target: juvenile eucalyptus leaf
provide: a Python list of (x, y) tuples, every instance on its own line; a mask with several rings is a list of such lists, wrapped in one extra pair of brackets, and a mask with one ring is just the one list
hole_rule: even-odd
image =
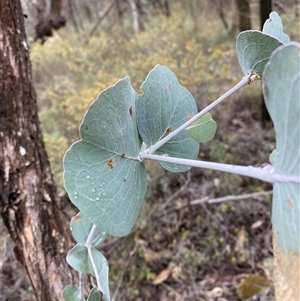
[(127, 77), (102, 92), (87, 110), (80, 128), (81, 140), (73, 144), (67, 152), (64, 158), (64, 184), (71, 200), (90, 221), (103, 231), (114, 236), (123, 236), (129, 233), (136, 221), (145, 195), (147, 183), (145, 165), (139, 161), (138, 157), (141, 146), (141, 140), (138, 132), (136, 118), (136, 106), (137, 94), (131, 86), (129, 78)]
[(102, 296), (101, 295), (101, 291), (100, 293), (96, 287), (95, 287), (90, 291), (87, 301), (101, 301)]
[[(86, 273), (90, 273), (93, 275), (95, 275), (90, 259), (88, 254), (88, 250), (85, 246), (81, 244), (77, 244), (69, 251), (66, 258), (68, 263), (71, 267), (79, 272)], [(101, 271), (104, 267), (108, 267), (108, 264), (106, 259), (98, 250), (93, 247), (91, 247), (91, 251), (94, 261), (96, 265), (97, 271)]]
[(82, 301), (79, 290), (72, 285), (68, 285), (64, 288), (63, 293), (63, 297), (65, 301)]
[(217, 126), (216, 122), (212, 119), (211, 113), (207, 113), (204, 115), (196, 121), (190, 126), (188, 128), (188, 132), (191, 137), (196, 141), (200, 143), (205, 143), (212, 139), (215, 135), (217, 127)]
[(271, 153), (269, 157), (269, 160), (272, 165), (274, 165), (276, 160), (277, 152), (277, 151), (275, 148)]
[(111, 300), (110, 296), (109, 285), (109, 270), (108, 265), (103, 267), (99, 274), (99, 281), (100, 281), (103, 292), (104, 301), (109, 301)]
[[(71, 223), (70, 223), (72, 234), (76, 242), (85, 245), (87, 239), (93, 226), (93, 224), (86, 216), (81, 213), (83, 212), (79, 212), (76, 216), (71, 219)], [(99, 231), (95, 237), (92, 243), (92, 246), (96, 246), (100, 244), (106, 237), (106, 233), (102, 231)]]
[(283, 32), (283, 27), (281, 19), (277, 12), (271, 12), (270, 15), (269, 19), (266, 20), (263, 27), (263, 33), (267, 34), (274, 37), (282, 43), (284, 44), (290, 42), (290, 39), (288, 35)]
[[(150, 147), (173, 131), (189, 119), (189, 116), (197, 114), (197, 108), (194, 98), (188, 90), (179, 84), (178, 79), (172, 71), (166, 67), (157, 65), (148, 75), (141, 87), (143, 94), (138, 96), (137, 113), (137, 121), (140, 134), (145, 144)], [(183, 131), (160, 148), (154, 153), (156, 154), (189, 159), (196, 159), (199, 152), (199, 144), (192, 139), (186, 131)], [(182, 172), (188, 170), (190, 167), (175, 164), (159, 162), (163, 167), (173, 172)]]
[[(281, 175), (294, 177), (300, 179), (300, 108), (299, 96), (300, 94), (300, 59), (299, 54), (300, 48), (298, 43), (291, 43), (280, 47), (275, 51), (266, 67), (263, 77), (263, 86), (264, 96), (267, 108), (274, 124), (276, 135), (276, 159), (274, 165), (275, 171)], [(288, 182), (274, 183), (272, 217), (272, 221), (279, 245), (284, 252), (291, 251), (300, 254), (300, 227), (299, 223), (300, 215), (300, 204), (299, 200), (300, 190), (300, 184)]]
[(273, 51), (282, 44), (282, 43), (275, 38), (271, 36), (258, 31), (253, 30), (249, 30), (240, 33), (237, 38), (236, 43), (236, 49), (238, 60), (244, 75), (248, 75), (254, 73), (261, 76), (264, 70), (264, 68), (270, 57)]

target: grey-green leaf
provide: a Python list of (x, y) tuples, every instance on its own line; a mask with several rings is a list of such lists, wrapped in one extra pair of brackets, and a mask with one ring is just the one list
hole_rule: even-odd
[[(299, 55), (300, 49), (299, 44), (295, 43), (290, 43), (279, 48), (275, 51), (266, 67), (263, 77), (263, 87), (265, 102), (275, 127), (276, 135), (276, 159), (274, 164), (275, 172), (285, 176), (294, 177), (300, 182), (300, 103), (299, 99), (300, 91), (300, 59)], [(300, 229), (299, 225), (300, 215), (300, 204), (299, 200), (300, 190), (300, 184), (296, 183), (274, 183), (272, 218), (273, 225), (276, 232), (279, 244), (283, 251), (287, 252), (290, 251), (300, 254)]]
[(265, 34), (259, 31), (252, 30), (241, 32), (238, 36), (236, 42), (236, 49), (238, 60), (244, 74), (244, 75), (248, 75), (253, 72), (261, 76), (264, 70), (264, 68), (270, 57), (273, 51), (282, 44), (275, 38)]
[(216, 122), (212, 119), (211, 113), (207, 113), (204, 115), (196, 121), (190, 126), (188, 128), (188, 132), (191, 137), (196, 141), (200, 143), (205, 143), (212, 139), (215, 135), (217, 127), (217, 126)]
[(290, 42), (290, 39), (288, 35), (283, 32), (283, 27), (281, 19), (277, 12), (271, 12), (270, 15), (269, 19), (266, 20), (263, 27), (263, 33), (267, 34), (274, 37), (284, 44)]
[[(86, 216), (81, 213), (83, 212), (79, 212), (76, 216), (71, 219), (71, 223), (70, 223), (72, 234), (76, 242), (85, 245), (86, 241), (93, 226), (93, 224)], [(96, 246), (100, 244), (106, 237), (106, 233), (102, 231), (99, 231), (95, 237), (92, 243), (92, 246)]]
[[(66, 260), (70, 266), (79, 272), (86, 273), (90, 273), (93, 275), (95, 275), (90, 259), (89, 260), (88, 250), (85, 246), (81, 244), (77, 244), (68, 252)], [(98, 273), (105, 267), (109, 266), (108, 265), (106, 258), (96, 249), (92, 246), (91, 249), (92, 256), (96, 265)]]
[(109, 287), (109, 270), (108, 266), (104, 266), (100, 272), (99, 275), (99, 281), (100, 281), (103, 292), (103, 296), (105, 301), (109, 301), (111, 300), (110, 296)]
[(82, 299), (79, 290), (72, 285), (68, 285), (64, 288), (63, 293), (63, 297), (65, 301), (82, 301)]
[(141, 146), (141, 140), (138, 132), (136, 118), (136, 108), (137, 94), (131, 86), (129, 78), (127, 77), (102, 92), (89, 108), (80, 127), (81, 140), (73, 144), (67, 152), (64, 158), (64, 184), (71, 200), (90, 221), (103, 231), (115, 236), (123, 236), (129, 233), (136, 221), (145, 195), (147, 183), (145, 165), (139, 161), (138, 157)]
[(87, 301), (101, 301), (102, 297), (101, 292), (100, 293), (96, 287), (95, 287), (90, 291)]
[(275, 149), (274, 149), (269, 156), (269, 160), (272, 165), (275, 165), (276, 158), (277, 154), (277, 150)]
[[(179, 84), (178, 79), (172, 71), (166, 67), (157, 65), (148, 75), (145, 81), (142, 85), (143, 94), (138, 97), (137, 111), (138, 115), (137, 118), (139, 132), (145, 144), (150, 147), (188, 120), (190, 116), (197, 114), (197, 108), (194, 98), (188, 90)], [(183, 131), (160, 148), (156, 154), (189, 159), (196, 159), (199, 151), (199, 144), (192, 140), (186, 131)], [(168, 170), (175, 172), (187, 171), (189, 167), (162, 162), (161, 165)]]

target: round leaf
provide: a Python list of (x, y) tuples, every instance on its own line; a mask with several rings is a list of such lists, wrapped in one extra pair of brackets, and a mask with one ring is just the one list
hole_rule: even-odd
[[(275, 171), (284, 176), (291, 176), (300, 179), (300, 108), (299, 96), (300, 94), (300, 60), (299, 53), (300, 49), (299, 44), (292, 43), (284, 46), (277, 49), (272, 56), (263, 75), (263, 88), (266, 105), (275, 127), (276, 135), (276, 159), (274, 165)], [(273, 225), (276, 232), (279, 244), (283, 251), (292, 251), (300, 254), (300, 228), (299, 224), (300, 216), (300, 204), (299, 200), (300, 190), (300, 184), (284, 182), (274, 184), (272, 219)]]
[(115, 236), (123, 236), (129, 233), (136, 221), (145, 195), (147, 182), (145, 166), (139, 161), (138, 157), (141, 146), (141, 142), (136, 123), (136, 105), (137, 95), (131, 86), (129, 78), (127, 77), (102, 92), (89, 108), (80, 127), (81, 140), (73, 144), (67, 152), (64, 158), (64, 183), (71, 200), (90, 221), (103, 231)]
[[(86, 241), (93, 226), (93, 223), (85, 216), (80, 212), (77, 215), (71, 219), (71, 223), (70, 223), (72, 234), (76, 242), (85, 245)], [(106, 237), (106, 233), (102, 231), (103, 232), (99, 231), (95, 237), (92, 243), (92, 246), (96, 246), (100, 244)]]
[(205, 143), (212, 139), (215, 135), (217, 127), (217, 126), (216, 122), (212, 119), (211, 113), (207, 113), (204, 115), (196, 121), (190, 126), (188, 128), (188, 132), (191, 137), (196, 141), (200, 143)]
[(237, 38), (236, 43), (236, 49), (238, 60), (244, 74), (244, 75), (248, 75), (253, 72), (261, 76), (263, 72), (265, 66), (274, 50), (282, 44), (275, 38), (258, 31), (251, 30), (253, 31), (245, 31), (240, 33)]
[[(137, 118), (139, 132), (145, 144), (150, 147), (188, 120), (191, 115), (195, 115), (197, 111), (195, 100), (189, 91), (178, 83), (178, 79), (172, 71), (166, 67), (157, 65), (148, 75), (141, 87), (143, 94), (138, 96), (137, 113)], [(186, 131), (183, 131), (160, 148), (156, 154), (189, 159), (196, 159), (199, 152), (199, 144), (192, 140)], [(186, 171), (189, 167), (175, 164), (159, 162), (163, 167), (173, 172)]]
[(108, 266), (104, 266), (100, 272), (99, 275), (99, 281), (100, 281), (103, 292), (104, 301), (110, 301), (111, 299), (110, 300), (109, 283), (109, 270)]
[(265, 21), (263, 28), (263, 33), (267, 34), (274, 37), (280, 41), (282, 43), (289, 43), (290, 41), (290, 39), (288, 35), (283, 32), (283, 27), (281, 19), (277, 12), (271, 12), (270, 14), (270, 18)]
[(82, 299), (79, 290), (72, 285), (68, 285), (64, 288), (63, 293), (63, 297), (65, 301), (82, 301)]
[(101, 291), (100, 293), (96, 287), (95, 287), (90, 291), (87, 301), (101, 301), (102, 297)]
[[(90, 273), (95, 276), (94, 271), (92, 265), (90, 261), (88, 253), (88, 249), (83, 245), (79, 244), (76, 244), (68, 253), (66, 259), (68, 263), (71, 267), (79, 272), (86, 273)], [(101, 271), (103, 268), (108, 266), (107, 260), (106, 259), (98, 250), (93, 247), (91, 247), (91, 251), (94, 261), (96, 265), (97, 271)]]

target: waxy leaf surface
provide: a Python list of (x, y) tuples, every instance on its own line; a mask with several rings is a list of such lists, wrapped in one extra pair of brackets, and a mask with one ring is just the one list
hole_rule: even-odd
[(242, 32), (238, 35), (236, 42), (236, 49), (238, 60), (244, 74), (247, 75), (253, 72), (261, 76), (264, 70), (264, 68), (270, 57), (273, 51), (282, 44), (275, 38), (258, 31), (251, 30)]
[(104, 266), (106, 267), (103, 267), (99, 274), (99, 281), (100, 281), (103, 292), (103, 296), (105, 301), (109, 301), (111, 300), (110, 296), (109, 285), (109, 270), (108, 266)]
[[(179, 84), (178, 79), (172, 71), (166, 67), (157, 65), (148, 75), (141, 87), (143, 94), (139, 95), (137, 107), (138, 111), (138, 128), (141, 136), (145, 144), (150, 147), (177, 128), (189, 119), (189, 117), (197, 113), (197, 108), (194, 98), (188, 90)], [(154, 154), (190, 159), (196, 159), (199, 151), (199, 144), (192, 139), (186, 131), (183, 131), (160, 148)], [(188, 170), (190, 167), (175, 164), (159, 162), (163, 167), (173, 172), (182, 172)]]
[(88, 297), (87, 301), (101, 301), (102, 297), (101, 294), (95, 286), (90, 292)]
[(63, 293), (63, 297), (65, 301), (82, 301), (79, 290), (72, 285), (68, 285), (64, 288)]
[[(300, 103), (299, 99), (300, 91), (300, 49), (299, 44), (293, 43), (282, 46), (277, 49), (272, 56), (267, 66), (263, 76), (263, 87), (265, 102), (275, 127), (276, 135), (276, 158), (274, 164), (275, 172), (285, 176), (293, 177), (300, 182)], [(273, 225), (276, 232), (279, 244), (282, 250), (295, 252), (299, 255), (300, 249), (300, 226), (299, 222), (300, 218), (300, 183), (284, 182), (274, 184), (272, 219)]]
[[(69, 265), (74, 269), (79, 272), (86, 273), (90, 273), (93, 275), (95, 275), (90, 259), (88, 254), (88, 250), (85, 246), (81, 244), (77, 244), (69, 251), (66, 258)], [(105, 267), (109, 267), (106, 259), (98, 250), (91, 246), (91, 250), (92, 256), (96, 265), (98, 273)]]
[(102, 92), (89, 108), (80, 127), (81, 140), (73, 144), (67, 152), (64, 158), (64, 184), (71, 200), (90, 221), (103, 231), (114, 236), (123, 236), (129, 233), (136, 221), (146, 192), (146, 171), (143, 163), (139, 162), (137, 158), (141, 147), (141, 142), (136, 123), (136, 105), (137, 95), (131, 86), (129, 78), (127, 77)]
[[(79, 212), (76, 216), (72, 218), (70, 223), (72, 234), (76, 242), (85, 245), (87, 239), (93, 226), (93, 224), (87, 217), (82, 214), (82, 212)], [(106, 233), (105, 232), (101, 232), (99, 231), (95, 237), (92, 243), (92, 246), (96, 246), (100, 244), (106, 237)]]
[(263, 33), (267, 34), (274, 37), (282, 43), (284, 44), (290, 42), (290, 39), (288, 35), (283, 32), (283, 27), (281, 19), (277, 12), (271, 12), (270, 15), (269, 19), (266, 20), (263, 27)]
[(217, 127), (217, 126), (216, 122), (212, 119), (211, 113), (207, 113), (204, 115), (196, 121), (190, 126), (188, 128), (188, 132), (191, 137), (196, 141), (200, 143), (205, 143), (212, 139), (215, 135)]

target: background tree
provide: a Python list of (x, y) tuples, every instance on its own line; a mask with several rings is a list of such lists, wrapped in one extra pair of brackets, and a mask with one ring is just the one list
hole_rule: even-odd
[(0, 108), (0, 212), (4, 222), (15, 244), (15, 256), (24, 265), (34, 290), (38, 301), (57, 301), (62, 299), (62, 292), (65, 285), (76, 281), (65, 259), (66, 253), (70, 248), (71, 242), (69, 227), (63, 215), (62, 204), (52, 177), (50, 166), (42, 137), (37, 111), (36, 94), (32, 81), (32, 73), (24, 25), (24, 19), (20, 0), (0, 0), (0, 63), (1, 67)]
[(236, 0), (237, 10), (238, 8), (239, 22), (239, 30), (242, 31), (248, 30), (251, 29), (251, 23), (250, 8), (249, 1), (247, 0)]
[[(38, 16), (38, 22), (35, 27), (36, 35), (34, 40), (40, 40), (44, 42), (46, 38), (52, 36), (52, 31), (57, 30), (65, 26), (66, 22), (66, 18), (61, 14), (62, 6), (62, 0), (40, 0), (33, 2), (37, 10)], [(50, 4), (47, 2), (50, 1)], [(47, 8), (50, 7), (50, 9)]]

